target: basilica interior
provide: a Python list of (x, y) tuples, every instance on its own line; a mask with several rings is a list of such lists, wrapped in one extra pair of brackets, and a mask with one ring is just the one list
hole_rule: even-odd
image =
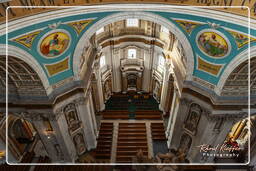
[[(200, 169), (206, 171), (220, 170), (219, 165), (233, 165), (233, 171), (240, 166), (245, 170), (253, 170), (256, 161), (256, 38), (255, 13), (252, 12), (250, 28), (245, 7), (235, 9), (223, 8), (212, 9), (201, 1), (193, 4), (190, 0), (175, 3), (173, 7), (169, 1), (158, 4), (143, 3), (115, 4), (110, 5), (104, 1), (97, 2), (105, 4), (100, 7), (91, 2), (91, 6), (60, 8), (55, 9), (26, 7), (20, 8), (6, 6), (19, 5), (25, 6), (32, 5), (44, 6), (61, 5), (82, 5), (81, 1), (64, 1), (52, 0), (41, 4), (31, 1), (24, 1), (22, 5), (17, 2), (1, 2), (0, 21), (0, 162), (7, 167), (5, 163), (23, 165), (24, 169), (45, 170), (40, 164), (75, 164), (77, 170), (85, 169), (97, 171), (96, 167), (83, 164), (104, 164), (97, 170), (111, 170), (110, 164), (125, 164), (144, 163), (146, 166), (130, 166), (135, 170), (149, 170), (148, 164), (163, 164), (154, 166), (156, 170), (195, 170), (195, 166), (190, 169), (185, 165), (196, 164), (207, 164)], [(25, 164), (39, 164), (32, 168)], [(201, 8), (191, 5), (206, 5)], [(64, 169), (56, 166), (55, 171)], [(2, 10), (7, 9), (6, 17)], [(5, 17), (10, 19), (6, 25)], [(243, 3), (250, 6), (252, 2)]]

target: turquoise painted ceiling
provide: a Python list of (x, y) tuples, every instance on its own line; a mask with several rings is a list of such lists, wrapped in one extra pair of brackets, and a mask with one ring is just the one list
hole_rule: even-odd
[[(55, 19), (19, 29), (8, 34), (8, 44), (15, 46), (24, 50), (33, 56), (43, 69), (51, 85), (56, 83), (62, 80), (73, 76), (73, 54), (77, 43), (83, 34), (85, 32), (97, 22), (110, 15), (116, 13), (122, 13), (122, 11), (117, 11), (113, 12), (106, 12), (77, 15)], [(147, 11), (163, 17), (173, 23), (185, 34), (191, 45), (193, 50), (195, 60), (193, 75), (210, 83), (216, 85), (218, 82), (225, 69), (232, 59), (243, 51), (248, 48), (248, 44), (242, 44), (238, 47), (237, 40), (232, 34), (230, 30), (236, 31), (240, 33), (247, 34), (249, 28), (238, 25), (239, 24), (225, 22), (205, 17), (200, 17), (187, 14), (183, 14), (167, 12)], [(213, 30), (209, 23), (214, 23), (222, 26), (214, 29), (226, 38), (229, 44), (230, 52), (223, 56), (224, 57), (215, 58), (203, 52), (200, 49), (197, 42), (198, 38), (198, 34), (208, 29)], [(45, 35), (52, 31), (48, 26), (50, 24), (59, 23), (63, 23), (56, 27), (58, 29), (65, 30), (71, 37), (69, 45), (65, 51), (60, 55), (53, 58), (47, 58), (38, 51), (39, 45)], [(49, 74), (45, 66), (62, 61), (68, 57), (70, 58), (68, 62), (69, 68), (62, 72), (53, 75)], [(219, 73), (215, 75), (198, 69), (198, 56), (207, 63), (221, 66)], [(68, 24), (77, 21), (86, 20), (88, 19), (93, 19), (86, 27), (79, 32), (73, 27)], [(26, 46), (26, 45), (14, 40), (28, 34), (34, 33), (30, 46)], [(188, 20), (195, 23), (191, 30), (187, 31), (177, 20)], [(6, 44), (6, 35), (0, 36), (0, 44)], [(256, 30), (252, 29), (250, 31), (252, 37), (256, 37)], [(250, 46), (255, 46), (256, 42), (252, 41)]]

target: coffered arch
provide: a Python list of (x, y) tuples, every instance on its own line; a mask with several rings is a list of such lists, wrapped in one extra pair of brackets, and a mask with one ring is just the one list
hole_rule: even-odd
[(238, 65), (232, 72), (229, 76), (224, 85), (222, 90), (222, 94), (220, 95), (237, 96), (248, 96), (249, 87), (252, 95), (254, 95), (256, 91), (256, 57), (252, 57), (250, 60), (250, 77), (251, 77), (250, 81), (250, 85), (248, 87), (248, 81), (249, 67), (249, 60), (246, 60)]
[[(247, 49), (243, 51), (232, 60), (227, 66), (221, 77), (219, 82), (215, 89), (215, 92), (219, 95), (221, 95), (227, 81), (231, 75), (238, 67), (244, 63), (247, 63), (250, 57), (252, 61), (252, 56), (255, 56), (256, 56), (256, 47), (250, 47), (250, 53)], [(251, 68), (253, 64), (254, 63), (251, 63)], [(253, 62), (254, 60), (254, 58), (256, 57), (253, 57)], [(251, 73), (253, 72), (251, 69)], [(247, 68), (248, 66), (248, 64), (247, 64)], [(248, 73), (247, 74), (248, 76)]]
[(43, 86), (46, 91), (47, 94), (49, 94), (53, 91), (52, 90), (49, 84), (49, 80), (48, 80), (46, 75), (45, 74), (45, 73), (40, 65), (35, 59), (32, 55), (22, 49), (12, 45), (8, 45), (0, 44), (0, 56), (6, 56), (6, 50), (8, 47), (8, 55), (19, 59), (23, 61), (37, 74), (41, 81)]
[[(4, 93), (2, 94), (5, 94), (5, 89), (8, 85), (8, 100), (12, 102), (27, 101), (32, 101), (36, 99), (41, 100), (47, 100), (48, 98), (45, 89), (41, 80), (39, 76), (35, 71), (29, 64), (18, 58), (10, 56), (8, 56), (8, 69), (7, 71), (6, 69), (5, 60), (6, 62), (6, 57), (4, 56), (0, 56), (0, 82), (1, 80), (0, 88)], [(8, 80), (6, 79), (5, 74), (8, 70)], [(2, 101), (4, 101), (4, 97), (1, 97)]]

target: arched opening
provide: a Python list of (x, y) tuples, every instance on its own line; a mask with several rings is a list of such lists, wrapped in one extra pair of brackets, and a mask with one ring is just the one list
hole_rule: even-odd
[[(126, 15), (124, 19), (118, 20), (103, 26), (100, 24), (100, 29), (89, 37), (90, 43), (84, 50), (80, 66), (87, 69), (81, 69), (80, 75), (82, 79), (88, 79), (82, 75), (92, 73), (91, 77), (92, 83), (92, 88), (93, 106), (97, 109), (96, 117), (99, 124), (100, 130), (96, 151), (96, 160), (102, 162), (108, 162), (111, 160), (116, 160), (113, 162), (132, 162), (136, 157), (136, 153), (140, 151), (144, 157), (151, 156), (155, 156), (159, 153), (168, 153), (167, 141), (165, 133), (169, 115), (173, 101), (175, 81), (173, 69), (172, 60), (178, 60), (186, 66), (186, 58), (184, 54), (186, 50), (181, 46), (178, 37), (173, 34), (171, 29), (152, 21), (138, 18), (133, 18), (138, 20), (137, 24), (127, 26)], [(115, 159), (111, 159), (111, 151), (106, 146), (111, 146), (113, 134), (118, 134), (116, 151), (117, 150)], [(148, 135), (152, 144), (152, 149), (148, 149)], [(89, 60), (92, 64), (92, 68), (87, 68)], [(117, 129), (114, 123), (119, 124)], [(164, 121), (163, 112), (166, 117)], [(146, 132), (147, 128), (151, 132)], [(180, 162), (186, 162), (185, 159)]]
[[(118, 35), (127, 34), (129, 31), (131, 36), (133, 32), (137, 32), (140, 35), (145, 35), (145, 33), (153, 34), (155, 31), (159, 32), (158, 36), (162, 37), (163, 41), (171, 41), (171, 45), (178, 45), (177, 50), (179, 49), (181, 51), (178, 54), (182, 53), (181, 57), (184, 58), (185, 55), (187, 59), (183, 59), (183, 62), (186, 61), (185, 67), (187, 68), (186, 78), (191, 80), (192, 76), (194, 63), (194, 54), (189, 41), (188, 40), (185, 35), (175, 24), (168, 20), (157, 15), (143, 12), (134, 12), (124, 12), (116, 14), (111, 15), (102, 19), (96, 23), (85, 32), (82, 36), (78, 43), (74, 53), (73, 65), (74, 71), (74, 76), (78, 76), (82, 69), (83, 64), (87, 61), (91, 61), (88, 56), (87, 59), (80, 59), (83, 55), (85, 50), (89, 51), (88, 47), (91, 45), (96, 46), (98, 45), (91, 41), (91, 37), (95, 34), (95, 30), (100, 30), (96, 36), (103, 37), (107, 34), (112, 34), (106, 26), (122, 21), (124, 27), (131, 29), (126, 33), (124, 31), (128, 29), (123, 29), (124, 32), (119, 32)], [(137, 19), (139, 24), (138, 27), (126, 27), (126, 20), (131, 18), (132, 15), (132, 19)], [(148, 25), (141, 24), (142, 20), (150, 22), (152, 25), (148, 24)], [(149, 28), (149, 30), (145, 32), (146, 27), (151, 28), (151, 32)], [(170, 46), (166, 49), (172, 50), (173, 46)], [(137, 29), (141, 27), (141, 26), (145, 28), (145, 30)], [(121, 31), (119, 27), (114, 28)], [(156, 28), (156, 25), (159, 25), (159, 28)], [(150, 36), (154, 37), (157, 35), (152, 35)], [(117, 35), (112, 35), (113, 38)], [(178, 40), (176, 43), (173, 41)], [(99, 51), (100, 47), (97, 47)], [(81, 49), (85, 49), (82, 52)], [(189, 65), (186, 64), (189, 63)]]
[(256, 57), (252, 57), (251, 59), (250, 57), (250, 85), (248, 85), (248, 78), (249, 74), (248, 65), (248, 60), (245, 61), (240, 64), (231, 72), (226, 81), (223, 87), (221, 95), (226, 96), (248, 96), (248, 91), (250, 86), (250, 90), (251, 94), (255, 94), (256, 92)]
[[(43, 33), (50, 29), (51, 34), (58, 29), (72, 33), (72, 48), (68, 49), (69, 56), (63, 55), (67, 59), (74, 60), (69, 62), (70, 76), (59, 72), (53, 78), (42, 76), (39, 71), (44, 67), (43, 60), (39, 60), (40, 66), (33, 57), (23, 53), (25, 57), (15, 57), (15, 52), (10, 49), (9, 82), (9, 96), (13, 107), (18, 106), (17, 120), (10, 129), (13, 133), (9, 136), (16, 142), (17, 148), (22, 145), (21, 154), (34, 143), (34, 138), (22, 125), (24, 119), (27, 126), (33, 124), (40, 135), (42, 142), (41, 148), (45, 145), (48, 154), (53, 156), (54, 161), (123, 163), (139, 162), (154, 163), (153, 158), (157, 156), (161, 159), (157, 162), (184, 163), (191, 161), (200, 161), (198, 152), (194, 147), (203, 142), (218, 143), (223, 141), (223, 137), (227, 134), (231, 121), (225, 121), (222, 116), (230, 112), (236, 114), (245, 109), (245, 103), (237, 105), (234, 111), (229, 110), (235, 105), (228, 101), (236, 96), (246, 96), (246, 70), (248, 70), (248, 63), (242, 64), (232, 73), (226, 82), (222, 92), (220, 101), (211, 99), (215, 94), (208, 98), (205, 94), (208, 86), (212, 91), (215, 85), (208, 85), (206, 78), (201, 80), (196, 78), (194, 59), (198, 59), (189, 43), (194, 41), (192, 37), (201, 29), (214, 30), (226, 30), (216, 24), (194, 19), (189, 21), (185, 20), (180, 23), (177, 19), (170, 16), (161, 17), (159, 13), (146, 10), (131, 10), (126, 12), (108, 9), (104, 13), (112, 12), (107, 18), (98, 18), (99, 9), (92, 9), (87, 11), (83, 9), (77, 11), (64, 9), (60, 19), (57, 15), (50, 19), (69, 20), (66, 22), (52, 23), (42, 33), (37, 40), (44, 37)], [(0, 90), (5, 90), (6, 83), (5, 76), (5, 59), (2, 59), (0, 67)], [(249, 129), (244, 129), (241, 134), (231, 141), (245, 140)], [(47, 53), (51, 59), (45, 59), (52, 63), (60, 60), (51, 57), (56, 56), (60, 57), (58, 52)], [(235, 137), (239, 126), (235, 125), (227, 139), (227, 141)], [(201, 20), (205, 11), (191, 10), (191, 15), (198, 14)], [(23, 118), (23, 114), (35, 114), (31, 122)], [(50, 81), (58, 77), (58, 79), (52, 87), (48, 87), (47, 77)], [(212, 63), (225, 63), (226, 59), (217, 59)], [(97, 16), (88, 23), (87, 16)], [(83, 12), (86, 20), (78, 19)], [(201, 64), (206, 68), (213, 69), (210, 65)], [(54, 93), (50, 95), (51, 99), (47, 97), (51, 91), (54, 87)], [(180, 14), (180, 10), (175, 8), (173, 12)], [(43, 120), (35, 122), (37, 115)], [(251, 84), (254, 92), (254, 75)], [(209, 131), (213, 136), (208, 141)], [(95, 156), (96, 160), (88, 157), (90, 155)], [(54, 120), (49, 120), (48, 116), (53, 116)], [(225, 124), (229, 124), (225, 129), (221, 130)], [(53, 37), (54, 45), (58, 40)], [(26, 103), (32, 106), (24, 107)], [(189, 26), (189, 30), (182, 28)], [(67, 45), (64, 40), (63, 47)], [(216, 16), (212, 13), (209, 17)], [(45, 113), (41, 114), (41, 108)], [(30, 132), (33, 132), (32, 125)], [(31, 62), (27, 61), (31, 57)], [(17, 132), (18, 128), (22, 132)]]
[[(8, 83), (7, 85), (6, 72), (6, 56), (0, 56), (0, 89), (1, 93), (0, 102), (1, 104), (5, 104), (6, 88), (8, 85), (8, 100), (9, 106), (7, 119), (4, 117), (0, 118), (1, 134), (1, 138), (4, 143), (7, 138), (8, 142), (8, 150), (9, 162), (16, 162), (18, 161), (23, 163), (40, 162), (50, 162), (48, 155), (40, 137), (38, 132), (39, 130), (35, 129), (34, 124), (31, 120), (34, 116), (31, 113), (27, 115), (25, 114), (27, 118), (22, 115), (28, 111), (25, 110), (28, 110), (39, 104), (49, 103), (49, 99), (46, 92), (45, 88), (39, 76), (35, 70), (29, 64), (18, 58), (12, 56), (8, 56)], [(8, 119), (8, 137), (4, 136), (5, 132), (5, 123)], [(48, 118), (44, 119), (44, 124), (49, 123)], [(2, 116), (6, 115), (4, 112)]]

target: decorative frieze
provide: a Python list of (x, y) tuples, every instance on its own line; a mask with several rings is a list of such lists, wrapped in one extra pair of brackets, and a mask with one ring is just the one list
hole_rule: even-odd
[(248, 113), (246, 112), (242, 112), (235, 114), (226, 113), (224, 114), (211, 114), (207, 112), (206, 111), (205, 116), (206, 116), (208, 120), (213, 121), (217, 121), (221, 119), (225, 120), (223, 121), (227, 120), (231, 121), (236, 122), (245, 118), (248, 117)]

